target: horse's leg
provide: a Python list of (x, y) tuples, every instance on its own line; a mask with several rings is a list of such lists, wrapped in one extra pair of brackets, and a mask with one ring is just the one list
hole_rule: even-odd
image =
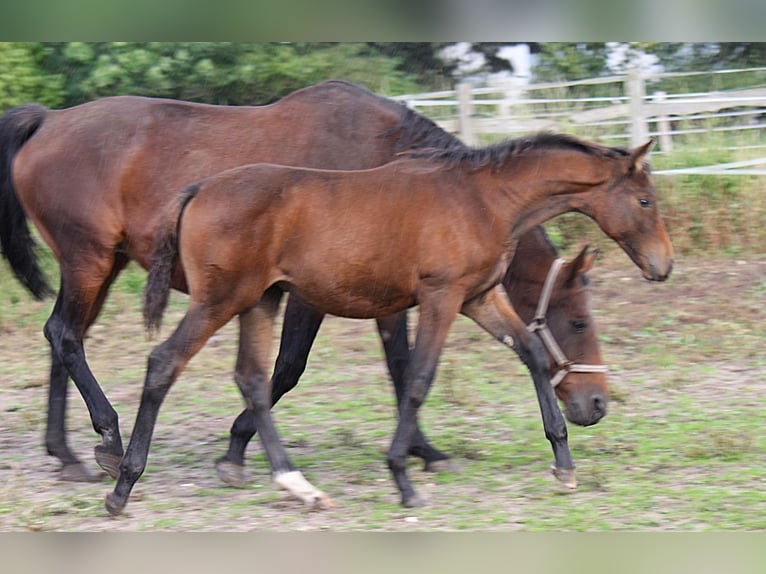
[[(58, 353), (51, 348), (51, 366), (49, 384), (46, 434), (45, 435), (45, 443), (48, 454), (58, 458), (62, 464), (60, 475), (61, 479), (84, 482), (99, 480), (101, 478), (90, 473), (73, 452), (67, 444), (66, 428), (67, 387), (69, 375)], [(60, 314), (61, 295), (59, 295), (54, 306), (52, 316)]]
[(119, 465), (119, 472), (113, 492), (107, 494), (105, 505), (110, 514), (115, 515), (119, 514), (127, 503), (131, 490), (144, 471), (155, 424), (160, 407), (168, 391), (190, 359), (200, 350), (207, 340), (231, 318), (232, 314), (224, 301), (219, 307), (204, 306), (192, 300), (184, 317), (172, 335), (150, 353), (143, 390), (135, 423), (128, 447)]
[[(394, 384), (397, 404), (401, 404), (405, 391), (405, 372), (409, 359), (410, 353), (407, 328), (407, 313), (405, 311), (377, 319), (377, 325), (385, 353), (388, 369)], [(410, 455), (419, 456), (424, 462), (425, 471), (436, 472), (450, 469), (448, 456), (431, 445), (424, 436), (418, 424), (413, 435), (412, 443), (408, 451)]]
[[(306, 366), (309, 353), (323, 319), (324, 314), (306, 305), (298, 298), (291, 295), (287, 303), (283, 323), (280, 346), (272, 379), (271, 398), (273, 407), (282, 396), (296, 386)], [(215, 462), (219, 477), (227, 484), (240, 487), (245, 486), (244, 459), (245, 449), (257, 430), (253, 409), (245, 408), (231, 427), (229, 448), (226, 454)], [(235, 377), (245, 378), (249, 375), (248, 370), (258, 347), (270, 348), (272, 334), (270, 325), (264, 341), (259, 335), (265, 335), (258, 325), (259, 317), (254, 313), (244, 313), (239, 316), (240, 328), (239, 350)]]
[(569, 488), (576, 488), (576, 482), (573, 463), (568, 445), (566, 424), (558, 405), (550, 379), (547, 354), (539, 338), (530, 334), (519, 317), (502, 294), (495, 289), (482, 296), (466, 303), (461, 310), (462, 314), (472, 319), (501, 342), (511, 347), (527, 366), (533, 379), (542, 416), (545, 435), (551, 444), (555, 457), (554, 475)]
[(452, 323), (462, 303), (462, 294), (456, 290), (447, 291), (443, 289), (436, 293), (419, 293), (419, 320), (414, 348), (411, 354), (405, 377), (405, 392), (400, 405), (398, 423), (387, 458), (388, 464), (401, 495), (401, 501), (404, 506), (417, 506), (423, 504), (411, 484), (406, 472), (406, 456), (417, 428), (417, 413), (427, 394), (436, 372), (438, 359)]
[(328, 497), (309, 483), (300, 472), (294, 469), (280, 440), (271, 415), (272, 399), (266, 374), (274, 322), (282, 295), (281, 289), (273, 287), (266, 291), (258, 304), (244, 313), (247, 317), (241, 322), (250, 326), (247, 354), (239, 354), (235, 379), (245, 400), (247, 408), (252, 413), (259, 436), (272, 470), (275, 482), (291, 494), (311, 506), (323, 508), (332, 504)]
[(67, 263), (62, 263), (62, 279), (58, 297), (44, 331), (51, 345), (51, 370), (50, 374), (46, 436), (47, 452), (62, 461), (61, 479), (75, 481), (89, 481), (100, 480), (100, 476), (91, 474), (77, 458), (67, 444), (66, 422), (67, 384), (70, 374), (86, 403), (94, 429), (102, 436), (103, 444), (96, 447), (96, 457), (99, 463), (112, 477), (116, 477), (116, 467), (122, 455), (122, 444), (119, 431), (117, 414), (103, 393), (88, 366), (84, 355), (83, 340), (84, 334), (99, 314), (111, 284), (128, 262), (128, 258), (122, 254), (116, 253), (109, 269), (99, 284), (98, 279), (90, 279), (87, 289), (82, 286), (78, 276), (67, 272)]

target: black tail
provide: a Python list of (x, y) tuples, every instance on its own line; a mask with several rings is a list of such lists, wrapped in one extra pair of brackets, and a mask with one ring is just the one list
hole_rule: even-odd
[(160, 329), (163, 314), (168, 302), (173, 273), (179, 257), (178, 240), (183, 212), (189, 201), (196, 195), (200, 188), (199, 184), (193, 184), (186, 187), (165, 213), (155, 235), (152, 257), (144, 297), (143, 314), (146, 328), (150, 334)]
[(44, 107), (36, 104), (29, 104), (9, 110), (0, 120), (0, 249), (4, 258), (8, 261), (17, 279), (39, 300), (54, 293), (39, 267), (35, 250), (36, 243), (30, 232), (26, 216), (14, 189), (11, 170), (12, 161), (19, 150), (36, 131), (42, 123), (48, 110)]

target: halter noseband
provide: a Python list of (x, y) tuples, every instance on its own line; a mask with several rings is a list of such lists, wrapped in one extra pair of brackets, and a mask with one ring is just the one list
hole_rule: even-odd
[(565, 260), (558, 257), (553, 263), (546, 278), (534, 318), (527, 328), (532, 333), (538, 333), (545, 347), (555, 360), (558, 370), (551, 379), (552, 387), (557, 387), (570, 372), (585, 373), (605, 373), (609, 371), (606, 365), (597, 365), (581, 364), (568, 360), (554, 338), (547, 324), (546, 315), (555, 280)]

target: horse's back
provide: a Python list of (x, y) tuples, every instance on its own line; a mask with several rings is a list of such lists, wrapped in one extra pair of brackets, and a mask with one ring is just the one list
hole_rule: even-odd
[(136, 96), (119, 96), (103, 98), (64, 110), (50, 110), (38, 130), (17, 155), (14, 164), (14, 180), (19, 197), (49, 245), (64, 242), (63, 231), (52, 228), (51, 207), (56, 206), (56, 220), (72, 222), (74, 228), (88, 230), (104, 246), (126, 238), (131, 250), (130, 255), (147, 265), (154, 226), (166, 203), (188, 183), (239, 165), (262, 162), (346, 169), (366, 168), (387, 162), (393, 155), (392, 146), (378, 136), (396, 124), (402, 107), (346, 82), (327, 82), (298, 91), (267, 106), (224, 106)]
[[(158, 181), (157, 170), (162, 169), (162, 182), (182, 185), (228, 168), (249, 163), (268, 162), (290, 165), (344, 169), (358, 169), (383, 164), (391, 158), (393, 151), (378, 138), (382, 132), (396, 124), (402, 111), (396, 105), (362, 88), (342, 81), (329, 81), (299, 90), (272, 104), (261, 106), (225, 106), (137, 96), (117, 96), (103, 98), (62, 110), (50, 110), (38, 131), (16, 157), (15, 176), (23, 187), (24, 178), (65, 173), (77, 178), (100, 177), (102, 187), (114, 186), (125, 170), (144, 171), (143, 184)], [(178, 182), (168, 182), (169, 173), (177, 174)], [(143, 163), (133, 166), (130, 161), (139, 156)]]
[[(373, 168), (353, 171), (300, 168), (271, 164), (256, 164), (238, 167), (215, 175), (200, 182), (200, 191), (190, 204), (183, 220), (192, 222), (189, 233), (202, 241), (213, 236), (222, 242), (228, 242), (231, 237), (240, 237), (242, 244), (252, 246), (267, 241), (270, 249), (283, 254), (289, 259), (294, 255), (322, 250), (328, 260), (337, 259), (365, 261), (386, 259), (393, 241), (404, 257), (420, 258), (425, 266), (433, 264), (417, 253), (420, 248), (424, 253), (436, 243), (442, 245), (435, 253), (462, 243), (463, 236), (492, 232), (486, 207), (476, 201), (471, 191), (471, 182), (458, 171), (435, 169), (432, 164), (413, 160), (401, 160)], [(465, 256), (477, 259), (484, 258), (478, 251)]]
[(42, 124), (34, 135), (18, 153), (13, 164), (13, 179), (17, 194), (46, 241), (60, 257), (67, 250), (61, 246), (70, 238), (74, 241), (98, 241), (106, 246), (129, 234), (126, 230), (129, 222), (144, 224), (185, 183), (185, 179), (205, 174), (201, 172), (184, 174), (184, 157), (189, 155), (191, 124), (202, 126), (212, 122), (206, 119), (215, 113), (212, 106), (133, 96), (118, 96), (104, 98), (62, 110), (49, 110)]
[(159, 137), (171, 143), (184, 126), (208, 113), (203, 105), (133, 96), (116, 96), (96, 100), (70, 108), (48, 111), (45, 120), (35, 134), (17, 155), (14, 167), (14, 178), (22, 191), (31, 178), (37, 194), (45, 191), (44, 183), (54, 177), (76, 178), (80, 181), (98, 177), (103, 181), (126, 166), (126, 158)]

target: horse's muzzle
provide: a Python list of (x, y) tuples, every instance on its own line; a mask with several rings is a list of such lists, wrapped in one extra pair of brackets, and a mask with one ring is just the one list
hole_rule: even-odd
[(580, 426), (590, 426), (596, 424), (606, 415), (608, 399), (602, 392), (593, 392), (585, 394), (570, 396), (565, 409), (565, 417), (571, 422)]
[(663, 282), (669, 277), (672, 271), (674, 263), (673, 259), (670, 259), (666, 262), (660, 263), (656, 257), (649, 256), (648, 261), (648, 265), (643, 274), (644, 278), (651, 281)]

